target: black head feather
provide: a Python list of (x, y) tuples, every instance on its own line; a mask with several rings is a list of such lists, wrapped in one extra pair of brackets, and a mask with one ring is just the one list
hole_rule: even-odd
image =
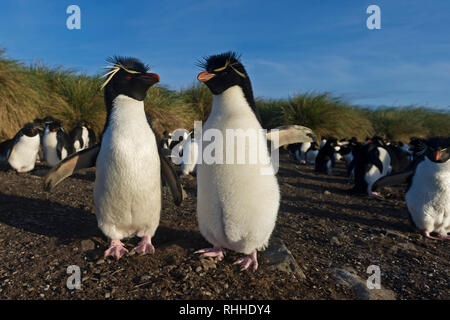
[(231, 51), (225, 53), (208, 56), (197, 62), (197, 66), (203, 69), (207, 72), (216, 75), (209, 80), (204, 82), (215, 96), (224, 93), (224, 91), (234, 86), (240, 86), (250, 107), (251, 107), (259, 121), (260, 119), (255, 103), (251, 83), (248, 75), (240, 59), (242, 57), (235, 52)]
[(218, 68), (224, 67), (226, 63), (238, 65), (236, 64), (240, 64), (242, 66), (241, 60), (240, 62), (241, 55), (233, 51), (229, 51), (224, 53), (203, 57), (203, 59), (198, 61), (196, 65), (206, 71), (211, 72)]
[(150, 67), (146, 64), (137, 59), (132, 57), (118, 56), (109, 57), (106, 61), (111, 64), (115, 66), (122, 66), (129, 70), (134, 71), (141, 73), (145, 73), (149, 71)]

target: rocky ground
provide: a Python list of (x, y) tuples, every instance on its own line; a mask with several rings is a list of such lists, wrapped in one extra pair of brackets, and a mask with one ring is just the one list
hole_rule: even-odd
[[(171, 195), (165, 190), (161, 221), (153, 242), (156, 248), (155, 255), (141, 256), (131, 253), (118, 261), (102, 258), (108, 243), (96, 225), (92, 195), (95, 170), (87, 170), (67, 179), (50, 194), (43, 190), (43, 176), (48, 170), (40, 166), (33, 172), (19, 175), (12, 171), (0, 172), (0, 299), (381, 299), (450, 299), (449, 273), (450, 269), (450, 241), (435, 241), (426, 239), (410, 227), (401, 189), (387, 191), (384, 200), (366, 197), (349, 196), (346, 192), (351, 186), (345, 177), (344, 164), (339, 163), (334, 176), (316, 175), (312, 167), (298, 165), (285, 153), (280, 160), (281, 167), (278, 176), (282, 194), (282, 200), (276, 228), (273, 234), (270, 247), (259, 256), (260, 266), (257, 272), (240, 270), (238, 266), (232, 264), (239, 255), (228, 251), (223, 262), (198, 258), (193, 251), (210, 246), (199, 233), (196, 221), (196, 182), (193, 176), (181, 178), (188, 196), (181, 207), (175, 207), (171, 201)], [(367, 290), (367, 267), (377, 265), (381, 271), (381, 290)], [(72, 265), (79, 266), (82, 275), (80, 290), (67, 288), (67, 268)], [(127, 248), (131, 250), (139, 239), (124, 240)]]

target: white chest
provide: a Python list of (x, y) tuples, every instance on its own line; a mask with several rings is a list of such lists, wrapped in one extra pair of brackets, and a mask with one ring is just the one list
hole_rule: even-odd
[(60, 160), (57, 154), (57, 133), (55, 132), (51, 132), (47, 127), (44, 132), (43, 143), (43, 148), (45, 155), (45, 159), (48, 165), (53, 166), (57, 164)]
[(413, 215), (423, 214), (438, 219), (446, 215), (450, 217), (450, 162), (440, 164), (432, 162), (427, 158), (417, 166), (416, 171), (413, 177), (412, 184), (405, 197), (408, 207)]
[(10, 155), (9, 160), (10, 165), (15, 169), (18, 170), (22, 168), (30, 167), (30, 166), (34, 167), (34, 165), (38, 151), (40, 142), (40, 137), (37, 135), (33, 137), (29, 137), (24, 134), (19, 140), (14, 147), (13, 151)]
[(83, 149), (84, 149), (88, 148), (89, 144), (89, 133), (87, 128), (85, 127), (83, 127), (82, 130)]
[(113, 109), (110, 116), (108, 127), (104, 133), (100, 151), (97, 161), (97, 169), (100, 177), (115, 177), (114, 185), (120, 185), (121, 181), (133, 181), (134, 184), (147, 183), (153, 178), (158, 177), (159, 173), (159, 157), (154, 134), (146, 120), (143, 102), (135, 100), (125, 96), (119, 96), (114, 100)]

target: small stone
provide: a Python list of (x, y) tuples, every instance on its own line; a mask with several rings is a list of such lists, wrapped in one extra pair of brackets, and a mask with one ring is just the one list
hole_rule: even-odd
[(324, 193), (326, 195), (331, 195), (331, 192), (327, 190), (325, 190)]
[(353, 269), (342, 269), (334, 268), (330, 270), (330, 274), (331, 278), (335, 280), (338, 284), (346, 287), (352, 290), (359, 299), (364, 300), (396, 300), (396, 296), (393, 291), (385, 288), (377, 289), (369, 289), (367, 285), (367, 281), (360, 278)]
[(289, 273), (294, 273), (301, 279), (306, 279), (306, 276), (297, 263), (291, 253), (287, 248), (280, 239), (271, 244), (266, 251), (263, 252), (263, 254), (269, 261), (267, 268), (270, 270), (278, 270)]
[(111, 293), (110, 292), (106, 292), (108, 293), (105, 293), (105, 298), (108, 299), (111, 297)]
[(92, 250), (96, 249), (95, 248), (95, 243), (91, 240), (87, 239), (89, 240), (82, 240), (81, 243), (81, 250), (84, 252)]
[(201, 259), (200, 261), (202, 265), (204, 270), (206, 271), (210, 269), (216, 269), (217, 267), (213, 260), (207, 259)]
[(96, 264), (99, 265), (105, 263), (105, 260), (104, 259), (100, 259), (98, 260), (97, 260)]
[(198, 266), (195, 270), (197, 273), (202, 271), (202, 267), (200, 266)]

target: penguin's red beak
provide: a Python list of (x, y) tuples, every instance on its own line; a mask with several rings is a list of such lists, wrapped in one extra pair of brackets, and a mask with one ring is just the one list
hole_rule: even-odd
[(215, 74), (211, 73), (208, 73), (207, 71), (203, 72), (202, 71), (199, 75), (198, 73), (197, 79), (202, 82), (206, 82), (213, 78), (214, 76), (215, 78)]
[(141, 79), (148, 83), (152, 85), (160, 81), (160, 76), (154, 73), (146, 73), (141, 76)]

